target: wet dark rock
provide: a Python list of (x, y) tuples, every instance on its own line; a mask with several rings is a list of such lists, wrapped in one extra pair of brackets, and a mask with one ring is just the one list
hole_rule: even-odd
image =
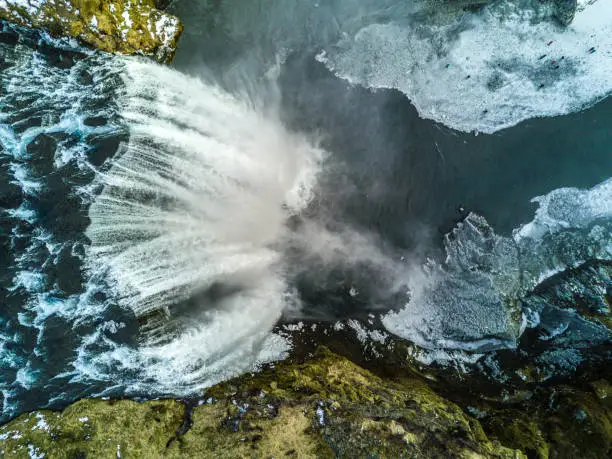
[(13, 46), (17, 44), (19, 40), (19, 36), (16, 32), (7, 30), (8, 31), (1, 31), (0, 34), (0, 43), (4, 43)]
[(576, 11), (577, 5), (577, 0), (552, 0), (554, 7), (554, 16), (559, 22), (561, 24), (565, 26), (569, 25), (573, 21)]
[(103, 135), (93, 134), (88, 136), (86, 140), (91, 147), (87, 153), (88, 158), (91, 164), (95, 166), (100, 166), (109, 158), (115, 155), (119, 149), (122, 142), (127, 140), (127, 135), (119, 136), (114, 132), (112, 136), (101, 134)]
[(72, 247), (68, 246), (65, 246), (58, 255), (55, 263), (58, 275), (57, 278), (57, 284), (59, 289), (66, 295), (70, 295), (78, 293), (82, 290), (81, 267), (81, 261), (76, 257), (71, 254)]
[(83, 120), (83, 122), (85, 125), (94, 127), (98, 126), (102, 126), (106, 124), (107, 123), (107, 119), (105, 117), (101, 116), (91, 116), (93, 117), (88, 117)]
[(26, 146), (26, 151), (30, 157), (28, 163), (31, 168), (33, 176), (37, 178), (43, 177), (54, 170), (53, 159), (54, 158), (57, 146), (57, 141), (52, 136), (45, 134), (39, 134)]
[(11, 172), (6, 164), (2, 164), (0, 167), (0, 208), (5, 209), (15, 209), (21, 204), (23, 197), (23, 193), (20, 187), (16, 183), (11, 183), (13, 179)]
[(37, 46), (37, 50), (39, 53), (46, 61), (50, 65), (63, 69), (71, 68), (78, 60), (84, 58), (85, 54), (78, 52), (59, 48), (42, 40)]

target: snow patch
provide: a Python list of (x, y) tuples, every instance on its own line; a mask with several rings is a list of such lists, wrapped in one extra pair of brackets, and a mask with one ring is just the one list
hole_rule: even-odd
[(612, 1), (585, 2), (572, 23), (566, 28), (560, 27), (551, 20), (543, 20), (523, 2), (508, 0), (503, 2), (495, 2), (478, 12), (460, 15), (448, 24), (428, 24), (407, 17), (379, 23), (370, 23), (319, 53), (316, 58), (340, 77), (352, 83), (374, 88), (393, 88), (402, 91), (413, 103), (422, 117), (435, 120), (458, 130), (492, 133), (533, 117), (554, 116), (581, 110), (612, 93)]
[(0, 8), (4, 8), (15, 7), (15, 6), (20, 7), (24, 9), (31, 15), (35, 15), (39, 12), (42, 2), (41, 0), (0, 0)]
[(46, 431), (49, 431), (50, 428), (44, 417), (45, 416), (41, 413), (36, 413), (36, 417), (38, 420), (37, 424), (32, 428), (32, 430), (36, 430), (38, 429)]
[(45, 457), (45, 453), (44, 453), (38, 448), (31, 444), (28, 444), (27, 446), (30, 459), (41, 459)]

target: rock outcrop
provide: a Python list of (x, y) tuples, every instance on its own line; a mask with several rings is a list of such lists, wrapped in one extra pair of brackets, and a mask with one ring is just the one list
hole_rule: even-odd
[(173, 58), (182, 29), (179, 19), (157, 8), (154, 0), (0, 0), (0, 18), (24, 27), (37, 28), (45, 30), (54, 37), (70, 37), (89, 47), (108, 52), (116, 52), (126, 54), (140, 54), (150, 56), (163, 63), (170, 62)]
[(473, 404), (464, 407), (434, 392), (435, 382), (414, 372), (400, 372), (392, 378), (380, 377), (323, 347), (303, 363), (285, 362), (254, 375), (246, 375), (211, 388), (201, 399), (183, 403), (175, 400), (136, 401), (87, 399), (74, 403), (61, 412), (45, 410), (24, 414), (0, 428), (0, 456), (5, 457), (41, 457), (58, 458), (87, 457), (179, 457), (202, 458), (265, 457), (399, 457), (422, 458), (436, 457), (487, 458), (608, 457), (612, 445), (610, 384), (603, 378), (580, 390), (566, 386), (542, 390), (542, 394), (532, 396), (524, 408), (508, 402), (502, 409), (492, 401), (472, 394)]
[(245, 376), (211, 388), (204, 403), (190, 408), (172, 400), (153, 401), (142, 403), (126, 400), (81, 400), (61, 412), (41, 411), (23, 415), (0, 429), (0, 453), (5, 457), (28, 457), (32, 452), (47, 457), (167, 457), (333, 457), (337, 455), (344, 457), (380, 456), (385, 457), (487, 457), (512, 458), (523, 457), (520, 451), (507, 448), (487, 438), (478, 421), (466, 414), (456, 405), (438, 396), (423, 383), (415, 379), (396, 382), (386, 381), (321, 347), (314, 358), (302, 364), (283, 364), (254, 376)]

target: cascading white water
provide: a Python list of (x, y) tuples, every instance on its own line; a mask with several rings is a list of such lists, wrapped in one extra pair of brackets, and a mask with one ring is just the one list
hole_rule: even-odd
[[(389, 331), (433, 348), (481, 349), (512, 346), (523, 330), (522, 317), (514, 306), (521, 274), (514, 266), (516, 250), (507, 238), (496, 237), (484, 222), (454, 244), (454, 261), (426, 278), (399, 254), (391, 254), (379, 239), (340, 220), (331, 207), (309, 206), (325, 154), (305, 137), (288, 132), (271, 109), (265, 110), (250, 98), (234, 96), (217, 87), (156, 65), (126, 58), (121, 116), (129, 125), (130, 139), (113, 162), (97, 176), (103, 190), (90, 207), (89, 254), (91, 272), (106, 271), (120, 303), (131, 308), (141, 320), (141, 344), (138, 349), (114, 345), (109, 352), (97, 353), (91, 362), (87, 344), (81, 347), (74, 364), (79, 374), (98, 381), (116, 373), (115, 366), (139, 371), (139, 378), (126, 380), (127, 392), (140, 393), (150, 380), (160, 393), (187, 393), (251, 369), (256, 362), (280, 357), (287, 346), (278, 335), (269, 333), (285, 310), (299, 301), (292, 292), (295, 276), (307, 276), (308, 288), (333, 291), (340, 283), (353, 296), (360, 295), (360, 289), (344, 283), (356, 275), (337, 280), (331, 275), (337, 267), (370, 277), (365, 283), (370, 290), (359, 301), (380, 304), (384, 311), (411, 293), (410, 303), (399, 312), (387, 314), (382, 321)], [(423, 296), (418, 293), (427, 280), (429, 289)], [(106, 340), (100, 334), (90, 341)]]
[[(289, 316), (302, 315), (294, 277), (305, 275), (315, 287), (336, 265), (357, 270), (367, 266), (384, 278), (384, 296), (402, 287), (406, 266), (386, 254), (377, 238), (350, 228), (311, 202), (326, 153), (306, 137), (289, 132), (276, 117), (274, 106), (259, 104), (247, 95), (235, 96), (218, 87), (167, 68), (134, 59), (125, 59), (121, 117), (128, 123), (130, 138), (115, 158), (98, 173), (98, 183), (104, 188), (89, 208), (90, 225), (86, 232), (91, 242), (88, 252), (90, 279), (104, 275), (114, 292), (113, 298), (132, 310), (140, 322), (140, 345), (136, 348), (111, 343), (98, 331), (80, 347), (74, 364), (78, 380), (107, 380), (117, 367), (137, 372), (139, 376), (121, 381), (128, 393), (141, 393), (155, 387), (157, 393), (189, 393), (253, 368), (260, 362), (281, 358), (289, 346), (284, 338), (271, 332), (284, 311)], [(88, 348), (102, 343), (110, 350), (93, 354)]]
[[(118, 297), (147, 323), (144, 341), (149, 346), (167, 341), (167, 325), (181, 323), (178, 329), (187, 334), (205, 326), (207, 337), (199, 340), (199, 359), (220, 358), (231, 348), (253, 345), (253, 338), (261, 339), (280, 317), (287, 296), (279, 245), (287, 230), (286, 219), (303, 209), (309, 201), (323, 152), (305, 138), (288, 132), (268, 109), (264, 116), (251, 99), (234, 97), (218, 87), (153, 64), (130, 60), (126, 65), (125, 88), (122, 115), (130, 126), (130, 140), (107, 172), (99, 173), (104, 189), (89, 209), (92, 269), (108, 269)], [(153, 320), (162, 313), (163, 320)]]

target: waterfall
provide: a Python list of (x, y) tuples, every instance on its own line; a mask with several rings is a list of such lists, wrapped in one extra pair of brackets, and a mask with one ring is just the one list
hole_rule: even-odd
[(95, 266), (107, 269), (117, 296), (142, 322), (142, 337), (148, 345), (165, 340), (172, 327), (179, 331), (194, 325), (208, 324), (210, 328), (227, 327), (223, 344), (217, 339), (211, 344), (218, 347), (271, 328), (280, 316), (287, 292), (280, 244), (288, 230), (286, 220), (304, 208), (310, 200), (323, 153), (314, 143), (285, 129), (269, 106), (265, 108), (252, 97), (231, 95), (219, 87), (154, 64), (131, 60), (126, 64), (125, 83), (121, 114), (130, 127), (130, 137), (108, 169), (98, 174), (103, 190), (89, 209), (90, 225), (86, 235), (91, 239), (90, 258)]

